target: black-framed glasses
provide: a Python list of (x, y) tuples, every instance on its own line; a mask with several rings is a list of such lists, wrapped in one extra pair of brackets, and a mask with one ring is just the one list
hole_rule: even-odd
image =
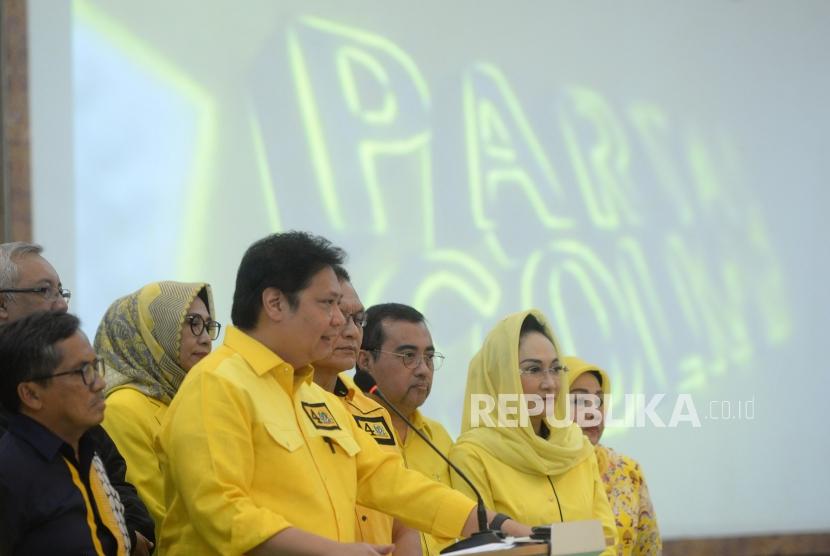
[(71, 370), (33, 378), (34, 381), (45, 380), (64, 375), (80, 374), (84, 384), (88, 386), (92, 386), (97, 378), (99, 377), (103, 378), (105, 373), (105, 366), (103, 360), (97, 359), (93, 361), (84, 363), (81, 367)]
[(349, 314), (344, 313), (344, 317), (347, 325), (350, 320), (354, 323), (356, 327), (361, 328), (365, 328), (368, 321), (368, 316), (366, 311), (360, 311), (355, 313)]
[(405, 351), (401, 353), (376, 349), (371, 351), (378, 353), (385, 353), (400, 358), (403, 365), (407, 368), (412, 369), (416, 369), (423, 361), (428, 368), (434, 371), (440, 369), (444, 361), (445, 356), (439, 352), (425, 353), (421, 356), (415, 351)]
[(221, 329), (221, 324), (215, 320), (209, 319), (206, 321), (202, 316), (193, 314), (185, 316), (185, 321), (189, 323), (190, 329), (194, 336), (198, 337), (206, 330), (210, 339), (215, 341), (218, 337)]
[(549, 374), (552, 377), (556, 377), (568, 372), (568, 368), (562, 364), (558, 364), (544, 370), (540, 365), (533, 364), (525, 367), (520, 367), (520, 373), (525, 376), (530, 376), (536, 378), (542, 378), (545, 374)]
[(68, 304), (71, 297), (71, 290), (61, 287), (55, 287), (51, 285), (45, 285), (45, 286), (26, 288), (8, 288), (0, 289), (0, 293), (28, 293), (37, 294), (45, 300), (52, 301), (62, 297)]

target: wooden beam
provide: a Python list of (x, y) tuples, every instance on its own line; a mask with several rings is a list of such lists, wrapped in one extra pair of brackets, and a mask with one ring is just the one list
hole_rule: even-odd
[(28, 76), (28, 52), (26, 0), (1, 0), (0, 5), (0, 65), (2, 69), (0, 78), (0, 118), (2, 122), (2, 139), (0, 143), (0, 161), (2, 168), (0, 175), (2, 194), (0, 217), (0, 241), (32, 241), (30, 146)]
[(830, 533), (808, 533), (798, 534), (712, 538), (665, 540), (663, 556), (742, 556), (773, 555), (825, 555), (830, 554)]

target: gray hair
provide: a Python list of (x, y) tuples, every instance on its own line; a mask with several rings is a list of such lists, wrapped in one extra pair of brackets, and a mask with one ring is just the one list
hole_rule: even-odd
[[(23, 256), (32, 254), (39, 255), (42, 253), (43, 249), (40, 245), (28, 242), (13, 242), (0, 244), (0, 288), (14, 288), (17, 284), (19, 277), (19, 269), (17, 263)], [(0, 294), (0, 302), (13, 300), (14, 294)]]

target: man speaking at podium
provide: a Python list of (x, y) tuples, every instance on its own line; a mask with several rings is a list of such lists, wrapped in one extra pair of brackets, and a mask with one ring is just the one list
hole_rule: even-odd
[[(474, 503), (461, 494), (402, 466), (400, 455), (382, 450), (355, 422), (340, 402), (313, 382), (311, 362), (325, 358), (331, 351), (345, 321), (338, 305), (342, 290), (332, 267), (343, 262), (344, 253), (324, 239), (304, 233), (273, 234), (253, 244), (244, 255), (238, 271), (232, 309), (233, 326), (227, 333), (223, 345), (191, 369), (165, 416), (157, 442), (164, 477), (167, 511), (159, 537), (160, 555), (315, 555), (367, 555), (390, 554), (394, 546), (355, 543), (355, 503), (369, 506), (399, 518), (410, 526), (445, 537), (466, 536), (477, 529)], [(510, 534), (528, 534), (528, 527), (507, 519), (500, 528)]]

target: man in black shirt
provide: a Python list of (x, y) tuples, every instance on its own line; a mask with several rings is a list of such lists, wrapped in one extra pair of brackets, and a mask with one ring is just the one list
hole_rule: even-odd
[(0, 403), (10, 415), (8, 432), (0, 440), (0, 554), (39, 555), (103, 554), (109, 556), (127, 556), (131, 548), (122, 505), (108, 478), (94, 440), (88, 431), (102, 421), (105, 409), (103, 367), (79, 325), (77, 317), (63, 312), (37, 312), (0, 327)]
[[(39, 245), (22, 242), (0, 244), (0, 324), (13, 321), (37, 311), (49, 311), (66, 312), (71, 292), (64, 289), (56, 271), (48, 261), (41, 256), (42, 249)], [(110, 481), (119, 495), (124, 506), (128, 532), (132, 542), (134, 556), (148, 556), (154, 542), (154, 525), (134, 486), (126, 481), (126, 463), (109, 436), (99, 424), (88, 432), (94, 440)], [(0, 407), (0, 437), (8, 427), (9, 414)]]

